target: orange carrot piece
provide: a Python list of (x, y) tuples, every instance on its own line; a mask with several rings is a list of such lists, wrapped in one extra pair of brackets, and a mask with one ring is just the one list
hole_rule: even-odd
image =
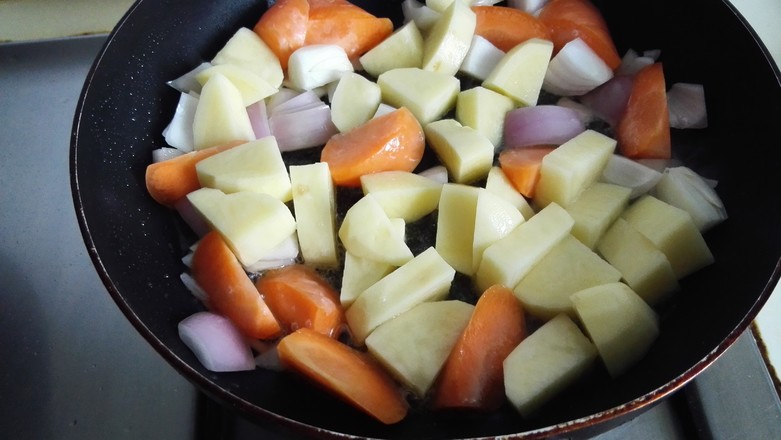
[(261, 17), (253, 29), (277, 56), (283, 69), (286, 70), (290, 54), (305, 44), (309, 15), (310, 6), (308, 0), (277, 0)]
[(539, 21), (546, 25), (550, 30), (551, 39), (554, 44), (554, 53), (556, 53), (567, 43), (579, 36), (610, 68), (615, 70), (620, 64), (621, 60), (602, 14), (589, 0), (552, 0), (543, 7), (538, 16)]
[(310, 0), (310, 10), (305, 45), (320, 44), (334, 44), (343, 47), (350, 59), (356, 59), (388, 37), (393, 31), (393, 22), (387, 18), (378, 18), (355, 5), (344, 0)]
[(201, 187), (197, 175), (195, 166), (200, 161), (215, 154), (241, 144), (246, 141), (238, 141), (184, 154), (164, 161), (153, 163), (147, 166), (145, 180), (147, 190), (154, 200), (166, 206), (173, 206), (177, 201), (191, 192)]
[(546, 25), (541, 22), (534, 16), (519, 9), (500, 6), (475, 6), (471, 8), (476, 13), (476, 26), (475, 33), (491, 42), (496, 47), (506, 52), (521, 43), (531, 38), (538, 38), (550, 40), (550, 31)]
[(484, 411), (490, 411), (499, 408), (505, 399), (504, 386), (503, 362), (506, 357), (526, 336), (525, 318), (521, 304), (510, 289), (501, 285), (493, 285), (486, 290), (478, 300), (469, 322), (451, 352), (438, 378), (432, 402), (433, 407), (439, 409), (470, 409)]
[(408, 413), (408, 405), (400, 389), (377, 363), (368, 356), (334, 339), (308, 328), (303, 328), (282, 338), (277, 347), (280, 360), (285, 367), (301, 375), (336, 396), (342, 399), (383, 423), (392, 424), (401, 421)]
[(412, 113), (404, 106), (390, 113), (373, 119), (347, 132), (335, 135), (326, 144), (321, 153), (321, 161), (328, 163), (335, 185), (356, 187), (360, 186), (360, 177), (365, 174), (387, 171), (413, 171), (421, 160), (426, 146), (423, 129)]
[(540, 169), (543, 157), (555, 148), (551, 146), (539, 146), (537, 147), (531, 147), (513, 148), (502, 151), (499, 156), (500, 167), (512, 184), (515, 189), (529, 199), (534, 196), (536, 186), (540, 177)]
[(339, 299), (339, 295), (324, 277), (313, 269), (301, 264), (295, 264), (276, 269), (267, 271), (257, 280), (255, 285), (264, 298), (268, 306), (282, 325), (293, 331), (299, 328), (307, 327), (331, 337), (338, 337), (340, 331), (344, 322), (344, 314)]
[(660, 158), (667, 159), (671, 157), (671, 139), (665, 81), (662, 64), (657, 62), (642, 69), (635, 74), (629, 98), (624, 112), (617, 126), (616, 135), (619, 151), (624, 155), (631, 158)]
[(276, 338), (281, 333), (281, 327), (238, 260), (219, 234), (215, 231), (211, 231), (200, 240), (194, 252), (191, 270), (193, 278), (207, 294), (209, 306), (232, 321), (242, 333), (251, 338), (268, 339)]

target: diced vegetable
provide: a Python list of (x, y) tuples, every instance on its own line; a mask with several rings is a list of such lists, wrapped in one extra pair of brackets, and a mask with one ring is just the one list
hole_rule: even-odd
[(207, 293), (210, 305), (215, 311), (228, 317), (244, 335), (251, 338), (266, 339), (276, 338), (280, 333), (281, 328), (278, 322), (231, 250), (217, 232), (209, 232), (199, 243), (194, 253), (192, 267), (192, 276), (201, 288)]
[(264, 193), (244, 191), (228, 194), (214, 188), (201, 188), (188, 194), (187, 197), (197, 211), (202, 215), (212, 228), (219, 232), (222, 237), (244, 266), (249, 266), (266, 257), (269, 253), (296, 231), (295, 220), (287, 206), (277, 198)]
[(339, 300), (338, 292), (318, 273), (310, 267), (300, 264), (295, 264), (276, 269), (267, 271), (259, 277), (255, 284), (269, 308), (280, 323), (290, 331), (294, 331), (300, 328), (308, 328), (333, 338), (337, 338), (341, 332), (344, 321), (344, 316)]
[(243, 143), (238, 141), (185, 154), (165, 161), (153, 163), (147, 166), (145, 177), (146, 188), (152, 198), (163, 205), (171, 206), (189, 193), (201, 187), (196, 170), (196, 165), (199, 161)]
[(625, 210), (622, 216), (628, 223), (652, 242), (660, 250), (664, 253), (677, 277), (682, 278), (712, 263), (714, 258), (699, 230), (688, 212), (660, 200), (650, 195), (646, 195), (633, 203)]
[(359, 186), (361, 175), (377, 172), (394, 170), (405, 171), (413, 171), (422, 158), (425, 146), (423, 129), (413, 115), (407, 108), (401, 108), (391, 113), (374, 119), (348, 132), (335, 135), (326, 143), (321, 153), (321, 161), (329, 165), (334, 182), (342, 186)]
[(620, 65), (621, 61), (606, 23), (599, 10), (588, 0), (552, 0), (539, 10), (538, 20), (549, 27), (556, 54), (566, 44), (579, 37), (600, 56), (610, 69), (614, 70)]
[(381, 89), (383, 102), (398, 108), (407, 107), (422, 125), (439, 119), (455, 106), (460, 84), (457, 78), (451, 75), (415, 68), (400, 68), (387, 71), (380, 75), (377, 82)]
[(438, 374), (473, 312), (474, 306), (457, 300), (429, 301), (421, 303), (384, 323), (371, 333), (366, 341), (369, 351), (387, 370), (395, 378), (403, 384), (419, 398), (423, 397), (432, 386)]
[(211, 312), (198, 312), (181, 321), (178, 325), (178, 332), (181, 339), (193, 352), (204, 367), (210, 371), (219, 372), (246, 371), (255, 369), (255, 362), (251, 351), (240, 332), (228, 318)]
[(456, 0), (445, 10), (425, 37), (422, 62), (421, 67), (426, 70), (449, 75), (456, 75), (468, 51), (474, 34), (476, 23), (475, 13), (462, 1)]
[(475, 34), (485, 38), (502, 51), (507, 52), (519, 44), (531, 38), (550, 39), (550, 32), (547, 26), (539, 21), (532, 15), (519, 9), (500, 6), (473, 6), (472, 10), (476, 13), (476, 27)]
[(268, 194), (279, 199), (284, 202), (290, 201), (292, 197), (290, 178), (274, 136), (268, 136), (264, 138), (249, 142), (221, 152), (199, 161), (195, 166), (201, 186), (218, 189), (227, 194), (242, 191), (258, 192)]
[(580, 96), (605, 83), (613, 77), (613, 70), (579, 37), (567, 43), (562, 47), (549, 63), (543, 84), (543, 90), (561, 96)]
[(482, 36), (474, 35), (471, 42), (468, 50), (459, 68), (459, 72), (481, 81), (485, 80), (506, 53), (499, 49)]
[(673, 128), (706, 128), (708, 124), (704, 87), (702, 84), (683, 83), (674, 83), (667, 92), (668, 106), (670, 117), (670, 126)]
[(387, 424), (397, 423), (407, 415), (408, 405), (399, 388), (375, 362), (367, 356), (336, 340), (309, 329), (303, 328), (281, 339), (277, 349), (280, 360), (285, 368), (296, 372), (357, 407), (381, 422)]
[(432, 400), (433, 408), (466, 408), (486, 411), (498, 409), (505, 400), (504, 385), (503, 362), (506, 357), (526, 336), (525, 316), (519, 302), (508, 288), (498, 285), (492, 286), (483, 293), (478, 300), (469, 321), (452, 350), (437, 380)]
[(260, 18), (253, 29), (276, 55), (283, 70), (287, 70), (289, 57), (296, 50), (304, 45), (308, 26), (310, 5), (308, 0), (277, 0)]
[(471, 127), (463, 126), (457, 121), (453, 119), (443, 119), (427, 124), (424, 128), (426, 139), (433, 150), (448, 170), (448, 175), (456, 183), (471, 183), (486, 176), (492, 165), (494, 154), (494, 146), (486, 136)]
[(671, 139), (665, 81), (663, 70), (661, 63), (655, 63), (638, 72), (634, 77), (630, 94), (626, 107), (616, 129), (616, 135), (619, 151), (625, 156), (631, 158), (671, 158)]
[(304, 262), (311, 265), (321, 267), (336, 267), (338, 263), (338, 247), (336, 233), (336, 211), (335, 190), (328, 166), (324, 163), (319, 162), (314, 164), (294, 165), (289, 166), (292, 189), (292, 194), (298, 237)]
[(546, 254), (560, 241), (570, 233), (573, 223), (571, 216), (562, 208), (553, 202), (526, 221), (521, 223), (507, 235), (490, 246), (484, 251), (483, 256), (475, 277), (475, 282), (478, 289), (484, 290), (494, 284), (500, 284), (514, 287), (531, 269)]
[(445, 299), (456, 273), (437, 252), (434, 247), (430, 247), (368, 288), (360, 294), (347, 311), (346, 316), (355, 343), (362, 345), (368, 336), (381, 324), (390, 320), (420, 303)]
[(625, 284), (616, 282), (593, 287), (574, 293), (571, 297), (574, 308), (588, 335), (594, 343), (604, 364), (613, 378), (619, 376), (636, 363), (645, 355), (659, 334), (658, 317), (652, 308)]
[(535, 202), (544, 207), (551, 202), (555, 202), (562, 206), (567, 207), (589, 186), (599, 178), (613, 153), (616, 146), (616, 140), (592, 130), (586, 130), (560, 146), (544, 157), (540, 172), (540, 178), (534, 196)]
[(541, 406), (577, 380), (592, 366), (597, 357), (597, 351), (594, 345), (568, 316), (561, 314), (549, 321), (527, 337), (515, 348), (505, 360), (503, 366), (506, 396), (523, 417), (531, 417)]
[(666, 169), (654, 190), (654, 196), (672, 205), (687, 211), (692, 217), (699, 230), (704, 233), (711, 228), (727, 219), (727, 212), (722, 201), (712, 186), (707, 183), (704, 178), (686, 166), (677, 166)]
[(335, 44), (343, 48), (350, 59), (355, 60), (381, 42), (393, 32), (393, 24), (390, 19), (376, 17), (357, 6), (345, 0), (309, 0), (310, 6), (306, 35), (303, 45)]
[(396, 68), (413, 67), (421, 67), (423, 55), (423, 36), (414, 21), (409, 21), (387, 38), (361, 56), (359, 60), (365, 71), (376, 78), (383, 73)]
[(562, 313), (575, 316), (569, 296), (583, 289), (607, 283), (618, 282), (621, 278), (621, 273), (572, 235), (568, 235), (547, 253), (515, 287), (513, 291), (528, 313), (540, 319), (548, 320)]
[(193, 135), (194, 149), (199, 150), (236, 141), (250, 141), (256, 138), (240, 92), (227, 77), (217, 72), (203, 86), (193, 118)]
[(530, 198), (534, 197), (536, 187), (539, 180), (543, 157), (553, 151), (555, 147), (540, 146), (534, 147), (513, 148), (504, 150), (499, 154), (499, 161), (501, 169), (507, 178), (518, 192), (524, 196)]
[(481, 85), (511, 98), (520, 106), (533, 106), (537, 104), (544, 79), (552, 53), (553, 45), (550, 41), (538, 38), (531, 38), (517, 45), (508, 51)]
[(583, 132), (586, 127), (575, 110), (557, 105), (537, 105), (537, 106), (517, 108), (506, 113), (504, 127), (504, 148), (528, 147), (538, 145), (561, 145)]
[(666, 256), (648, 239), (622, 218), (618, 218), (605, 233), (597, 244), (596, 251), (613, 266), (621, 272), (623, 281), (652, 306), (658, 305), (669, 297), (680, 288), (675, 274)]

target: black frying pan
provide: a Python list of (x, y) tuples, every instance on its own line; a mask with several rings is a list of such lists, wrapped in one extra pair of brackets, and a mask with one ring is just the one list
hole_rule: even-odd
[[(706, 130), (673, 131), (674, 154), (699, 173), (719, 181), (718, 189), (731, 218), (705, 235), (717, 262), (682, 281), (683, 289), (672, 304), (661, 309), (661, 335), (648, 355), (633, 370), (613, 381), (600, 369), (545, 407), (537, 419), (525, 420), (508, 408), (493, 414), (454, 417), (416, 410), (397, 426), (383, 427), (359, 412), (287, 374), (264, 371), (218, 374), (205, 371), (177, 335), (177, 322), (203, 308), (180, 284), (181, 256), (192, 238), (172, 212), (156, 204), (145, 192), (144, 173), (153, 149), (165, 146), (161, 132), (172, 116), (179, 94), (164, 84), (205, 60), (209, 60), (239, 26), (252, 27), (267, 5), (259, 0), (138, 0), (111, 34), (88, 76), (74, 120), (71, 156), (72, 191), (80, 226), (90, 255), (110, 294), (130, 321), (167, 361), (211, 397), (265, 424), (300, 429), (317, 436), (335, 435), (404, 438), (460, 438), (518, 434), (519, 438), (606, 428), (635, 415), (684, 385), (716, 359), (746, 329), (779, 280), (781, 248), (779, 185), (781, 98), (778, 69), (747, 23), (726, 2), (715, 0), (679, 0), (596, 1), (611, 27), (620, 54), (629, 49), (661, 49), (668, 84), (681, 81), (705, 84), (710, 125)], [(401, 20), (399, 1), (356, 1), (375, 14)]]

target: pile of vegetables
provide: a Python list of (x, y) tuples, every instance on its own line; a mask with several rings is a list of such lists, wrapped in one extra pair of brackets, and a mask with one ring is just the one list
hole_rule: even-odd
[[(587, 0), (510, 1), (404, 0), (404, 25), (395, 30), (390, 19), (375, 16), (345, 0), (279, 0), (260, 17), (254, 29), (240, 28), (213, 58), (169, 83), (182, 94), (164, 137), (171, 148), (157, 149), (145, 175), (148, 191), (156, 201), (177, 211), (200, 237), (186, 257), (182, 281), (207, 308), (179, 323), (179, 333), (207, 370), (225, 372), (269, 368), (292, 372), (316, 383), (384, 424), (402, 421), (412, 401), (433, 409), (494, 410), (508, 402), (527, 418), (599, 361), (615, 377), (641, 360), (660, 331), (655, 308), (677, 292), (679, 280), (714, 261), (702, 234), (727, 218), (713, 183), (673, 159), (670, 129), (707, 127), (703, 87), (696, 84), (675, 84), (668, 90), (659, 51), (618, 53), (600, 12)], [(409, 226), (429, 225), (431, 243), (411, 247), (405, 236)], [(472, 291), (466, 298), (452, 293), (456, 273), (472, 279)]]

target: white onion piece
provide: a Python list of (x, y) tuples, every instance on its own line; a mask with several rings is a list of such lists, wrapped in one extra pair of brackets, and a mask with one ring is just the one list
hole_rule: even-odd
[(240, 332), (230, 320), (220, 315), (210, 312), (198, 312), (181, 321), (178, 326), (179, 335), (182, 340), (193, 352), (204, 367), (210, 371), (219, 372), (246, 371), (256, 369), (255, 360), (249, 347)]
[(613, 77), (613, 70), (580, 38), (576, 38), (563, 46), (559, 52), (550, 60), (543, 84), (543, 89), (550, 93), (561, 96), (580, 96), (606, 82)]
[(501, 2), (503, 0), (472, 0), (470, 7), (471, 6), (492, 6), (496, 4)]
[(199, 94), (202, 88), (201, 83), (197, 81), (196, 76), (203, 71), (213, 66), (210, 62), (203, 62), (192, 70), (173, 80), (167, 82), (166, 84), (181, 92), (186, 94), (192, 92)]
[(648, 49), (650, 50), (646, 50), (643, 52), (643, 56), (646, 57), (653, 59), (655, 63), (660, 57), (661, 55), (661, 49)]
[(294, 89), (303, 90), (310, 90), (340, 79), (343, 74), (354, 71), (352, 63), (344, 49), (340, 46), (332, 44), (316, 44), (304, 46), (296, 50), (290, 55), (288, 63), (288, 77)]
[(595, 114), (613, 127), (617, 125), (626, 107), (632, 87), (632, 77), (624, 75), (616, 75), (604, 84), (600, 86), (580, 97), (580, 102), (592, 110)]
[(518, 9), (531, 14), (536, 14), (549, 0), (508, 0), (507, 5), (513, 8)]
[(301, 92), (285, 87), (281, 87), (277, 93), (267, 98), (266, 108), (269, 115), (270, 115), (274, 112), (276, 107), (293, 98), (297, 96), (303, 92)]
[(180, 276), (181, 281), (192, 295), (207, 307), (209, 307), (209, 300), (208, 295), (200, 286), (190, 274), (184, 271)]
[(174, 203), (174, 208), (185, 222), (198, 237), (202, 237), (212, 229), (210, 227), (202, 215), (196, 210), (187, 197), (182, 197)]
[(162, 133), (167, 144), (184, 152), (188, 152), (193, 151), (194, 147), (193, 132), (193, 122), (198, 102), (198, 98), (186, 93), (182, 93), (176, 107), (174, 115), (171, 121), (166, 127)]
[(299, 112), (305, 110), (322, 106), (324, 103), (316, 93), (310, 90), (298, 94), (283, 102), (276, 105), (272, 108), (267, 110), (268, 115), (271, 117), (282, 114)]
[(616, 70), (616, 75), (633, 75), (643, 68), (654, 63), (655, 59), (652, 57), (638, 54), (635, 50), (629, 49), (622, 58), (621, 64), (619, 66)]
[(416, 0), (405, 0), (402, 4), (402, 11), (405, 23), (413, 20), (421, 32), (425, 32), (429, 30), (439, 18), (441, 14), (422, 3)]
[(506, 53), (498, 48), (482, 36), (474, 35), (472, 39), (470, 47), (459, 69), (461, 72), (481, 81), (486, 79), (494, 68), (504, 56)]
[(264, 100), (260, 100), (247, 107), (247, 111), (256, 139), (260, 139), (271, 135), (270, 127), (269, 126), (266, 105)]
[(563, 107), (569, 108), (577, 112), (582, 122), (586, 125), (595, 120), (597, 117), (591, 109), (585, 105), (569, 97), (562, 97), (557, 100), (556, 105)]
[(560, 145), (576, 136), (585, 130), (585, 126), (576, 111), (569, 108), (553, 105), (540, 105), (529, 107), (522, 107), (510, 111), (505, 115), (504, 134), (504, 142), (505, 148), (513, 148), (540, 145)]
[(418, 174), (444, 184), (448, 182), (448, 172), (446, 167), (442, 165), (437, 165), (420, 172)]
[(323, 145), (338, 131), (331, 118), (331, 111), (328, 105), (322, 103), (317, 107), (289, 113), (276, 114), (269, 117), (269, 125), (281, 151), (293, 151)]
[(270, 269), (280, 267), (294, 263), (299, 254), (300, 250), (297, 234), (295, 232), (279, 244), (270, 250), (261, 259), (254, 263), (244, 267), (245, 271), (250, 272), (259, 272)]
[(655, 170), (660, 172), (664, 172), (667, 168), (679, 166), (683, 163), (679, 159), (669, 158), (671, 159), (653, 158), (649, 158), (647, 159), (636, 159), (637, 162), (642, 164)]
[(166, 147), (162, 147), (152, 151), (152, 159), (153, 163), (161, 162), (170, 159), (180, 156), (185, 153), (179, 149)]
[(278, 352), (275, 346), (260, 352), (255, 358), (255, 364), (259, 367), (267, 370), (274, 371), (283, 371), (283, 366), (279, 358)]
[(633, 199), (650, 191), (658, 182), (662, 178), (662, 173), (624, 156), (613, 154), (604, 169), (601, 177), (601, 181), (629, 188), (631, 189), (630, 198)]
[(704, 87), (702, 84), (685, 83), (674, 83), (667, 92), (667, 97), (670, 122), (670, 126), (673, 128), (685, 129), (690, 128), (706, 128), (708, 124)]
[(655, 187), (654, 193), (657, 198), (688, 212), (701, 232), (705, 232), (716, 225), (727, 219), (727, 213), (723, 203), (716, 192), (705, 179), (688, 167), (681, 166), (666, 169), (662, 177)]
[(188, 252), (185, 256), (181, 258), (182, 263), (189, 268), (191, 269), (194, 256), (194, 252)]
[(398, 109), (394, 107), (384, 103), (380, 103), (373, 117), (374, 118), (390, 113)]

